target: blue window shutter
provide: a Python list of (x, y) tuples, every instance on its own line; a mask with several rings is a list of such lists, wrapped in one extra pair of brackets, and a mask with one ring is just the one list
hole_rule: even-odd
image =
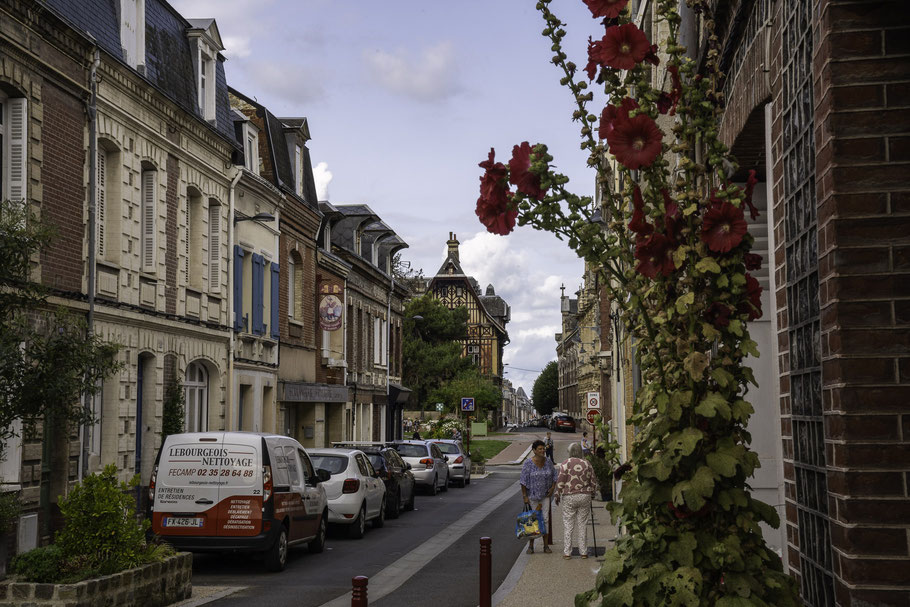
[(263, 334), (263, 273), (263, 257), (257, 254), (253, 254), (252, 277), (252, 332), (258, 335)]
[(279, 282), (280, 278), (279, 269), (279, 264), (275, 263), (271, 263), (271, 299), (270, 322), (270, 334), (272, 338), (279, 339)]
[(234, 245), (234, 262), (233, 275), (234, 280), (233, 288), (234, 310), (234, 330), (241, 331), (243, 327), (243, 267), (244, 250), (238, 245)]

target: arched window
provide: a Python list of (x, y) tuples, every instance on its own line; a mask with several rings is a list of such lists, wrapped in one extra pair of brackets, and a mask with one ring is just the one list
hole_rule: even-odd
[(185, 393), (185, 404), (186, 422), (185, 427), (187, 432), (199, 432), (207, 430), (208, 408), (208, 374), (204, 366), (199, 361), (188, 364), (184, 383)]

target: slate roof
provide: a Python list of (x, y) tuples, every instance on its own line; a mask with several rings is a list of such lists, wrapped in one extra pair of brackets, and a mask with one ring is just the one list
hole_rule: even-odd
[[(240, 147), (234, 133), (227, 93), (227, 84), (223, 64), (225, 59), (219, 54), (215, 61), (216, 81), (216, 113), (214, 126), (205, 121), (198, 106), (197, 82), (187, 30), (196, 27), (163, 0), (145, 0), (145, 78), (163, 95), (235, 144)], [(78, 30), (90, 34), (104, 51), (120, 61), (124, 61), (120, 37), (120, 3), (113, 0), (42, 0), (45, 5)], [(192, 20), (197, 24), (203, 21), (210, 25), (214, 20)]]

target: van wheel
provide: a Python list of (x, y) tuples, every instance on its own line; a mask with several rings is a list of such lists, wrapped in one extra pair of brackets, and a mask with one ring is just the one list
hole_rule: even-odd
[(438, 479), (435, 475), (434, 478), (431, 484), (428, 489), (429, 493), (430, 496), (434, 496), (437, 495), (438, 485)]
[(386, 512), (386, 501), (385, 497), (383, 497), (377, 517), (372, 521), (372, 525), (374, 529), (382, 528), (385, 524)]
[(399, 517), (401, 509), (401, 497), (400, 488), (396, 492), (391, 501), (391, 505), (387, 505), (387, 518), (392, 519), (396, 519)]
[(287, 563), (288, 551), (287, 529), (282, 525), (277, 538), (273, 545), (267, 552), (265, 556), (265, 566), (268, 571), (277, 572), (284, 570)]
[(350, 539), (362, 539), (365, 533), (366, 513), (365, 504), (362, 504), (357, 517), (351, 526), (348, 531)]
[(316, 537), (307, 544), (308, 551), (311, 553), (319, 553), (323, 552), (325, 545), (327, 530), (327, 511), (324, 511), (320, 519)]

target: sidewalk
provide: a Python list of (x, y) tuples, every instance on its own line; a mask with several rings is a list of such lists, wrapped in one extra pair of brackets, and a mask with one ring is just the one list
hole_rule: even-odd
[[(593, 588), (601, 565), (604, 551), (612, 548), (612, 541), (617, 535), (616, 527), (610, 524), (610, 515), (604, 508), (605, 502), (595, 498), (593, 502), (593, 526), (590, 520), (586, 530), (588, 540), (589, 558), (585, 560), (575, 555), (569, 560), (563, 559), (563, 529), (562, 510), (554, 501), (550, 521), (552, 532), (551, 554), (542, 553), (541, 540), (536, 541), (535, 553), (530, 555), (522, 552), (506, 578), (498, 589), (494, 589), (492, 604), (499, 607), (526, 607), (534, 605), (573, 606), (575, 595)], [(518, 465), (528, 455), (533, 438), (526, 440), (519, 438), (502, 452), (487, 462), (488, 465)], [(573, 436), (573, 440), (560, 440), (554, 435), (554, 455), (557, 462), (565, 460), (569, 443), (580, 441), (580, 435)], [(572, 553), (578, 555), (577, 546)], [(597, 550), (595, 557), (595, 538)]]

